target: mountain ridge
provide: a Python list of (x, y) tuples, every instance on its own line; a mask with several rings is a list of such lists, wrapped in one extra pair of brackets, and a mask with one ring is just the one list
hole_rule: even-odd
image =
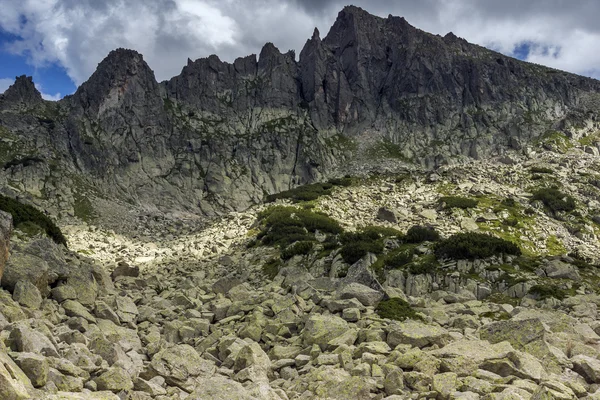
[[(555, 132), (565, 135), (585, 135), (574, 129), (583, 126), (595, 129), (595, 115), (600, 103), (600, 82), (517, 60), (469, 43), (449, 32), (444, 37), (419, 30), (400, 17), (378, 18), (357, 7), (347, 6), (341, 12), (323, 40), (316, 29), (296, 59), (295, 51), (281, 53), (271, 42), (264, 45), (260, 54), (237, 58), (233, 63), (224, 62), (214, 55), (188, 62), (177, 76), (159, 83), (141, 54), (133, 50), (118, 49), (109, 53), (91, 77), (72, 94), (55, 103), (43, 101), (31, 82), (21, 78), (0, 99), (2, 127), (18, 137), (19, 150), (6, 149), (6, 163), (17, 164), (26, 154), (44, 160), (24, 168), (7, 168), (0, 182), (21, 182), (17, 188), (40, 198), (42, 191), (66, 193), (64, 207), (48, 197), (55, 213), (68, 213), (75, 201), (72, 184), (63, 184), (49, 171), (53, 169), (80, 182), (79, 197), (89, 197), (89, 192), (148, 208), (177, 209), (212, 215), (224, 210), (243, 209), (262, 200), (265, 195), (336, 176), (420, 167), (428, 168), (519, 151)], [(22, 184), (25, 175), (34, 178), (29, 186)], [(29, 131), (27, 138), (17, 133)]]

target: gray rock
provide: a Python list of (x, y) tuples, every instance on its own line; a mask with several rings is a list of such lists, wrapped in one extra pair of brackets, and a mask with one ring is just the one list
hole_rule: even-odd
[(15, 353), (11, 354), (12, 358), (30, 380), (33, 387), (38, 388), (44, 386), (48, 380), (49, 364), (47, 360), (44, 356), (37, 354), (24, 352), (22, 353)]
[(134, 277), (134, 278), (139, 276), (140, 271), (138, 266), (131, 266), (125, 262), (120, 262), (114, 270), (112, 271), (111, 276), (113, 280), (115, 280), (120, 277)]
[(384, 296), (384, 293), (370, 288), (357, 282), (353, 282), (347, 285), (346, 285), (340, 289), (339, 294), (340, 299), (350, 299), (355, 298), (361, 302), (365, 306), (374, 306), (382, 300)]
[(59, 357), (58, 353), (52, 341), (42, 333), (37, 330), (32, 329), (31, 327), (24, 323), (19, 322), (19, 323), (12, 327), (9, 338), (11, 341), (15, 350), (19, 352), (25, 352), (39, 354), (46, 356)]
[(176, 345), (158, 352), (152, 359), (150, 366), (155, 373), (163, 377), (169, 382), (174, 385), (182, 385), (189, 377), (208, 377), (212, 375), (216, 369), (214, 364), (201, 358), (194, 348), (188, 345)]
[(211, 378), (201, 378), (197, 379), (197, 389), (192, 392), (186, 399), (189, 400), (253, 400), (257, 398), (251, 396), (242, 384), (230, 379), (220, 376), (215, 376)]
[(387, 338), (387, 342), (391, 347), (395, 347), (400, 344), (409, 344), (409, 345), (421, 348), (435, 344), (443, 346), (450, 341), (450, 336), (447, 330), (438, 326), (430, 325), (417, 321), (409, 320), (398, 324), (391, 325)]
[(42, 297), (37, 287), (33, 285), (30, 281), (26, 280), (20, 280), (15, 286), (13, 293), (13, 299), (17, 302), (23, 306), (33, 309), (38, 309), (41, 305), (42, 301)]
[(384, 221), (386, 221), (392, 223), (397, 223), (398, 219), (395, 212), (387, 208), (383, 207), (382, 207), (378, 210), (376, 218), (379, 220)]
[(5, 352), (2, 345), (0, 345), (0, 398), (13, 400), (31, 399), (30, 391), (34, 388), (26, 375)]
[(99, 376), (94, 380), (99, 390), (104, 390), (111, 391), (116, 393), (122, 391), (127, 391), (132, 390), (134, 386), (133, 382), (131, 378), (127, 372), (121, 368), (117, 367), (113, 367)]
[(96, 323), (96, 319), (82, 304), (77, 301), (73, 300), (67, 300), (60, 305), (64, 308), (67, 315), (73, 317), (80, 317), (92, 323)]
[(584, 355), (577, 355), (570, 360), (573, 362), (573, 369), (579, 374), (585, 378), (588, 383), (600, 383), (600, 361), (595, 358)]
[(6, 265), (2, 279), (2, 286), (13, 293), (16, 286), (19, 281), (27, 280), (39, 289), (40, 293), (44, 294), (48, 294), (48, 263), (44, 260), (38, 257), (32, 255), (20, 253), (15, 253), (10, 259)]
[(10, 238), (12, 231), (12, 216), (5, 212), (0, 210), (0, 282), (1, 282), (7, 260), (8, 261), (9, 256), (10, 242)]
[(347, 332), (348, 328), (348, 323), (339, 317), (331, 315), (326, 315), (314, 314), (309, 317), (301, 334), (303, 340), (306, 345), (318, 344), (324, 350), (329, 342)]

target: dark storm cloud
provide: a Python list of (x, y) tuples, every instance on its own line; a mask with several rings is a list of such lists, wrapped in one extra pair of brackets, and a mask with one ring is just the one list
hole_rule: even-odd
[[(78, 84), (85, 80), (109, 51), (117, 47), (127, 47), (140, 51), (161, 80), (178, 74), (188, 58), (194, 59), (215, 53), (223, 60), (232, 61), (237, 57), (259, 52), (265, 42), (271, 41), (282, 51), (293, 49), (299, 52), (315, 27), (325, 36), (337, 14), (348, 2), (335, 0), (126, 0), (4, 0), (0, 18), (0, 28), (23, 39), (8, 46), (11, 51), (28, 55), (32, 64), (42, 66), (47, 63), (57, 63), (65, 67), (72, 79)], [(450, 31), (471, 41), (510, 54), (528, 44), (528, 60), (579, 73), (597, 75), (600, 64), (600, 53), (596, 51), (600, 38), (600, 26), (596, 22), (600, 12), (600, 1), (523, 0), (358, 0), (353, 3), (383, 18), (390, 14), (403, 16), (416, 27), (442, 35)]]

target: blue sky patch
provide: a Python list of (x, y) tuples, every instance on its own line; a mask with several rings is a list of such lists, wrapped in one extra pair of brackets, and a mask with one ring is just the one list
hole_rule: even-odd
[[(50, 64), (43, 67), (36, 67), (29, 63), (26, 55), (13, 54), (7, 50), (7, 46), (11, 43), (21, 38), (6, 32), (0, 29), (0, 80), (8, 79), (13, 81), (16, 76), (25, 75), (32, 76), (35, 83), (40, 86), (44, 94), (55, 96), (59, 93), (61, 97), (72, 93), (76, 90), (76, 86), (69, 77), (65, 69), (61, 66), (55, 63)], [(2, 91), (6, 88), (1, 88)]]

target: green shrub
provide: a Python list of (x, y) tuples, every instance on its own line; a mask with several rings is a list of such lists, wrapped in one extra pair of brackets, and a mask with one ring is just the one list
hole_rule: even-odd
[(287, 247), (291, 244), (298, 241), (315, 241), (314, 232), (318, 230), (324, 233), (337, 234), (343, 232), (339, 223), (322, 213), (293, 207), (275, 206), (261, 212), (258, 217), (263, 226), (256, 239), (265, 245), (278, 246), (283, 249)]
[(455, 196), (444, 196), (439, 199), (439, 203), (444, 205), (444, 209), (458, 208), (463, 209), (473, 208), (477, 206), (478, 202), (477, 200), (473, 199)]
[(506, 207), (511, 208), (515, 207), (518, 205), (517, 201), (513, 198), (505, 198), (499, 203), (502, 205)]
[(546, 167), (534, 166), (530, 168), (530, 172), (536, 174), (534, 173), (541, 174), (550, 174), (554, 172), (552, 169)]
[(55, 242), (67, 246), (67, 241), (61, 231), (50, 218), (32, 206), (21, 203), (14, 199), (0, 195), (0, 209), (12, 215), (14, 227), (26, 223), (31, 229), (31, 224), (37, 225), (39, 227)]
[(340, 235), (340, 239), (343, 245), (341, 250), (341, 254), (345, 262), (352, 264), (359, 260), (368, 253), (372, 253), (378, 255), (382, 253), (384, 247), (383, 238), (394, 237), (400, 238), (403, 234), (396, 229), (376, 226), (367, 226), (356, 232), (345, 232)]
[(400, 298), (390, 298), (390, 299), (381, 301), (377, 306), (375, 310), (381, 318), (386, 318), (401, 321), (408, 319), (420, 320), (422, 319), (412, 308), (409, 303), (404, 300)]
[(334, 186), (342, 186), (346, 187), (352, 185), (353, 181), (352, 178), (347, 177), (343, 178), (332, 179), (328, 182), (322, 183), (317, 183), (304, 185), (278, 193), (269, 195), (266, 198), (266, 202), (270, 203), (280, 199), (287, 199), (293, 202), (312, 201), (317, 199), (322, 196), (331, 194), (331, 192)]
[(414, 246), (409, 246), (405, 245), (398, 248), (387, 254), (384, 260), (385, 265), (392, 269), (397, 269), (402, 267), (409, 263), (413, 260), (414, 252)]
[(309, 241), (298, 241), (284, 249), (280, 257), (285, 260), (289, 259), (297, 255), (304, 255), (309, 254), (313, 247), (313, 242)]
[(440, 258), (444, 257), (455, 259), (465, 259), (486, 258), (495, 255), (505, 254), (520, 255), (521, 251), (514, 243), (486, 234), (471, 232), (455, 234), (448, 238), (437, 243), (435, 247), (435, 255)]
[(430, 242), (439, 241), (440, 237), (439, 233), (432, 227), (418, 226), (416, 225), (409, 228), (404, 239), (408, 243), (421, 243), (427, 241), (432, 241)]
[(535, 285), (529, 289), (529, 293), (537, 297), (538, 299), (543, 300), (553, 297), (559, 300), (563, 300), (566, 297), (567, 293), (565, 290), (560, 288), (556, 286), (544, 285)]
[(27, 236), (32, 237), (42, 234), (45, 234), (45, 232), (41, 227), (34, 223), (30, 221), (26, 221), (24, 222), (19, 224), (14, 227), (27, 235)]
[(354, 181), (351, 177), (347, 176), (346, 177), (340, 178), (336, 178), (329, 180), (329, 183), (333, 184), (335, 186), (349, 187), (350, 186), (354, 183)]
[(572, 196), (561, 193), (556, 186), (551, 188), (543, 188), (539, 189), (533, 193), (532, 201), (537, 200), (542, 201), (547, 208), (553, 212), (563, 211), (567, 212), (575, 210), (576, 206), (575, 200)]
[(413, 275), (427, 274), (431, 274), (435, 272), (439, 266), (439, 264), (435, 256), (436, 255), (426, 255), (413, 261), (409, 265), (408, 263), (406, 267), (409, 273)]
[(368, 253), (379, 254), (383, 251), (383, 245), (382, 241), (359, 241), (355, 242), (351, 242), (346, 244), (342, 247), (341, 252), (342, 257), (345, 262), (352, 265), (358, 261)]

